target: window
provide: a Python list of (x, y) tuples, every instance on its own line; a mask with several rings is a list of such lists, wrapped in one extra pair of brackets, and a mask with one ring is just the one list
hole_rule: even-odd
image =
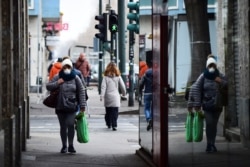
[(28, 9), (34, 9), (34, 0), (28, 0)]

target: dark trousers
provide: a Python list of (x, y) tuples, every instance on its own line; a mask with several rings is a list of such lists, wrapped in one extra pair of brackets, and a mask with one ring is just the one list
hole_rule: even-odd
[(217, 126), (218, 122), (222, 109), (218, 109), (214, 111), (205, 111), (205, 115), (206, 127), (206, 131), (207, 143), (212, 144), (214, 144), (216, 139), (217, 130)]
[(105, 110), (106, 108), (105, 121), (107, 126), (109, 127), (113, 126), (111, 127), (117, 127), (118, 111), (118, 107), (106, 107)]
[(73, 142), (75, 133), (75, 129), (74, 125), (75, 121), (75, 113), (59, 113), (57, 114), (60, 125), (60, 133), (62, 144), (62, 146), (67, 147), (67, 138), (68, 140), (68, 144), (73, 146)]

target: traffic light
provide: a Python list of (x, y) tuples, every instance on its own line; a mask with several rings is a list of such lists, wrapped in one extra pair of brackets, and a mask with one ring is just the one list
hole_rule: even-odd
[(118, 15), (113, 11), (111, 11), (111, 14), (109, 16), (109, 29), (111, 33), (119, 32), (118, 31)]
[(100, 39), (100, 40), (104, 42), (107, 41), (107, 13), (103, 13), (102, 15), (95, 16), (95, 20), (100, 21), (98, 22), (100, 23), (95, 25), (95, 29), (98, 29), (99, 31), (99, 33), (95, 34), (95, 37)]
[(127, 17), (129, 20), (129, 24), (127, 25), (127, 29), (136, 33), (137, 34), (139, 34), (139, 1), (135, 2), (128, 2), (127, 6), (130, 10), (128, 11), (131, 13), (128, 13)]

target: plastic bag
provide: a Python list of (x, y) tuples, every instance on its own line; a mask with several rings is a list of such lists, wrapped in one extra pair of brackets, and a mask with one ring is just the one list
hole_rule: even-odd
[(198, 111), (194, 113), (193, 124), (193, 141), (198, 142), (202, 141), (203, 137), (203, 129), (204, 123), (203, 118), (204, 120), (204, 114), (200, 111)]
[(76, 121), (77, 119), (76, 123), (77, 139), (78, 142), (81, 143), (87, 143), (89, 141), (89, 137), (88, 124), (87, 119), (84, 112), (80, 112), (80, 113), (76, 115)]
[(188, 112), (186, 120), (186, 141), (188, 142), (192, 142), (193, 140), (193, 133), (192, 135), (193, 131), (193, 113), (192, 112)]

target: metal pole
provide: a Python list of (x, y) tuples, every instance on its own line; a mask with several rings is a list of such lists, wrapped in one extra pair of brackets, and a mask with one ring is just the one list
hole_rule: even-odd
[[(101, 92), (101, 88), (102, 76), (103, 60), (104, 51), (103, 48), (103, 44), (99, 39), (99, 67), (98, 72), (99, 70), (98, 75), (98, 79), (99, 77), (98, 82), (98, 93), (100, 94)], [(103, 14), (102, 13), (102, 0), (99, 0), (99, 15)]]
[(42, 6), (41, 0), (39, 0), (39, 11), (38, 15), (37, 28), (37, 48), (38, 46), (37, 51), (37, 76), (36, 80), (37, 90), (37, 98), (38, 96), (37, 104), (41, 103), (40, 102), (40, 89), (39, 91), (41, 85), (40, 84), (39, 77), (40, 79), (40, 64), (41, 66), (40, 59), (40, 46), (41, 48), (40, 41), (41, 43), (40, 39), (41, 23), (40, 25), (41, 19), (41, 13), (42, 15), (41, 11), (42, 9), (41, 4)]
[[(134, 106), (134, 41), (135, 41), (134, 37), (134, 33), (133, 31), (129, 31), (129, 61), (130, 59), (129, 66), (129, 93), (128, 106)], [(132, 24), (132, 22), (130, 19), (129, 23)], [(133, 2), (133, 0), (130, 0), (130, 2)], [(131, 8), (129, 12), (133, 12), (131, 10)]]
[(115, 61), (114, 58), (114, 36), (115, 34), (111, 32), (111, 37), (110, 44), (111, 42), (110, 56), (110, 61)]
[(126, 65), (125, 67), (126, 61), (126, 57), (125, 53), (126, 49), (125, 40), (125, 1), (123, 0), (118, 0), (118, 18), (118, 29), (119, 33), (118, 40), (118, 49), (119, 47), (117, 58), (119, 54), (119, 58), (120, 62), (119, 64), (119, 68), (121, 72), (121, 76), (122, 76), (124, 82), (126, 83)]
[(116, 33), (115, 32), (116, 36), (115, 42), (116, 41), (115, 45), (115, 49), (116, 61), (117, 66), (118, 65), (120, 61), (120, 57), (118, 57), (119, 53), (119, 45), (118, 47), (119, 36), (117, 32)]

